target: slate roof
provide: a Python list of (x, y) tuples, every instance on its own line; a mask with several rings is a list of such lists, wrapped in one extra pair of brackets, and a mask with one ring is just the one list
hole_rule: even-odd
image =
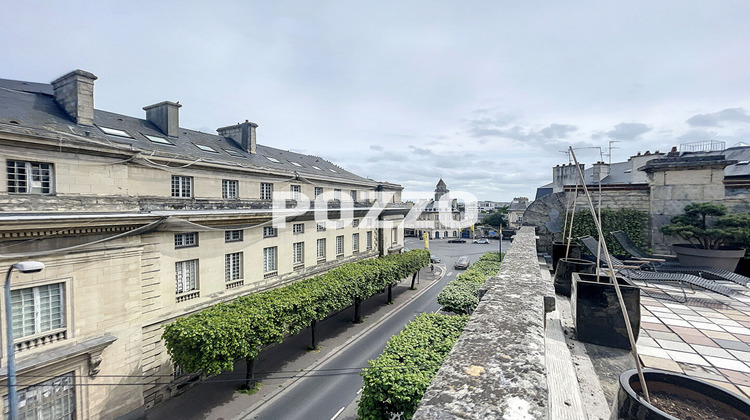
[[(255, 155), (244, 151), (241, 146), (231, 139), (214, 134), (183, 128), (179, 128), (179, 137), (167, 137), (153, 124), (145, 119), (132, 117), (96, 109), (94, 113), (94, 127), (77, 125), (55, 101), (51, 84), (37, 83), (0, 79), (0, 123), (64, 134), (64, 141), (83, 143), (88, 142), (117, 148), (178, 157), (189, 160), (202, 161), (234, 167), (242, 167), (280, 171), (333, 181), (354, 183), (373, 187), (381, 184), (400, 188), (398, 184), (381, 183), (358, 176), (318, 156), (306, 155), (257, 144)], [(100, 126), (126, 131), (130, 138), (104, 133)], [(149, 140), (146, 135), (168, 139), (171, 144), (160, 144)], [(200, 149), (197, 145), (210, 147), (213, 151)]]

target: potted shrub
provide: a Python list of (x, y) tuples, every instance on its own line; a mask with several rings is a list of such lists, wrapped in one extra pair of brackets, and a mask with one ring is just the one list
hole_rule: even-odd
[(750, 400), (706, 381), (681, 374), (653, 369), (644, 369), (643, 373), (650, 397), (650, 402), (645, 401), (636, 370), (632, 369), (621, 374), (619, 381), (619, 388), (612, 408), (610, 420), (667, 420), (690, 419), (714, 419), (731, 420), (748, 419), (746, 414), (750, 409)]
[(686, 206), (683, 213), (672, 218), (671, 223), (662, 227), (661, 232), (667, 235), (675, 235), (687, 240), (689, 244), (674, 244), (673, 248), (681, 264), (688, 266), (710, 266), (732, 271), (736, 269), (738, 261), (745, 253), (744, 249), (733, 245), (746, 241), (750, 234), (750, 214), (727, 214), (727, 209), (722, 205), (710, 203), (694, 203)]

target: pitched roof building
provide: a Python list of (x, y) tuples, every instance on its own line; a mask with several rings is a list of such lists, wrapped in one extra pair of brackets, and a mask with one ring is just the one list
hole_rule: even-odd
[[(135, 117), (94, 109), (94, 75), (78, 69), (48, 84), (0, 79), (0, 159), (5, 169), (0, 176), (0, 264), (5, 268), (24, 260), (38, 260), (47, 266), (36, 274), (11, 273), (13, 329), (22, 413), (56, 410), (71, 418), (116, 418), (135, 414), (171, 395), (190, 376), (173, 366), (161, 340), (161, 327), (177, 318), (244, 295), (307, 278), (347, 262), (400, 251), (404, 243), (401, 222), (408, 210), (400, 203), (402, 186), (363, 178), (318, 156), (296, 153), (258, 144), (257, 125), (248, 121), (217, 129), (216, 135), (180, 127), (178, 102), (162, 102), (144, 107), (145, 117)], [(377, 199), (382, 209), (375, 220), (365, 217)], [(395, 223), (392, 228), (376, 223), (383, 220)]]

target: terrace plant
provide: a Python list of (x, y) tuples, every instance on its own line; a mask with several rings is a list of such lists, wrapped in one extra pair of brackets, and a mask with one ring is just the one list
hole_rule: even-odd
[(742, 213), (728, 214), (726, 207), (720, 204), (706, 203), (694, 203), (686, 206), (682, 214), (673, 217), (668, 225), (661, 227), (661, 232), (667, 235), (673, 235), (681, 237), (697, 248), (711, 250), (732, 245), (745, 245), (750, 243), (750, 214)]

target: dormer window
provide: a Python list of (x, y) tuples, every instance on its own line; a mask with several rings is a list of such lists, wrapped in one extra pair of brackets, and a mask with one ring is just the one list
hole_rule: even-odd
[(100, 130), (106, 134), (120, 137), (133, 139), (133, 136), (132, 136), (127, 132), (123, 130), (112, 128), (102, 126), (98, 126)]
[(214, 153), (218, 153), (215, 149), (209, 146), (198, 144), (194, 143), (195, 146), (201, 150), (207, 152)]
[(148, 140), (154, 143), (168, 145), (175, 145), (172, 143), (167, 139), (163, 137), (143, 134)]

